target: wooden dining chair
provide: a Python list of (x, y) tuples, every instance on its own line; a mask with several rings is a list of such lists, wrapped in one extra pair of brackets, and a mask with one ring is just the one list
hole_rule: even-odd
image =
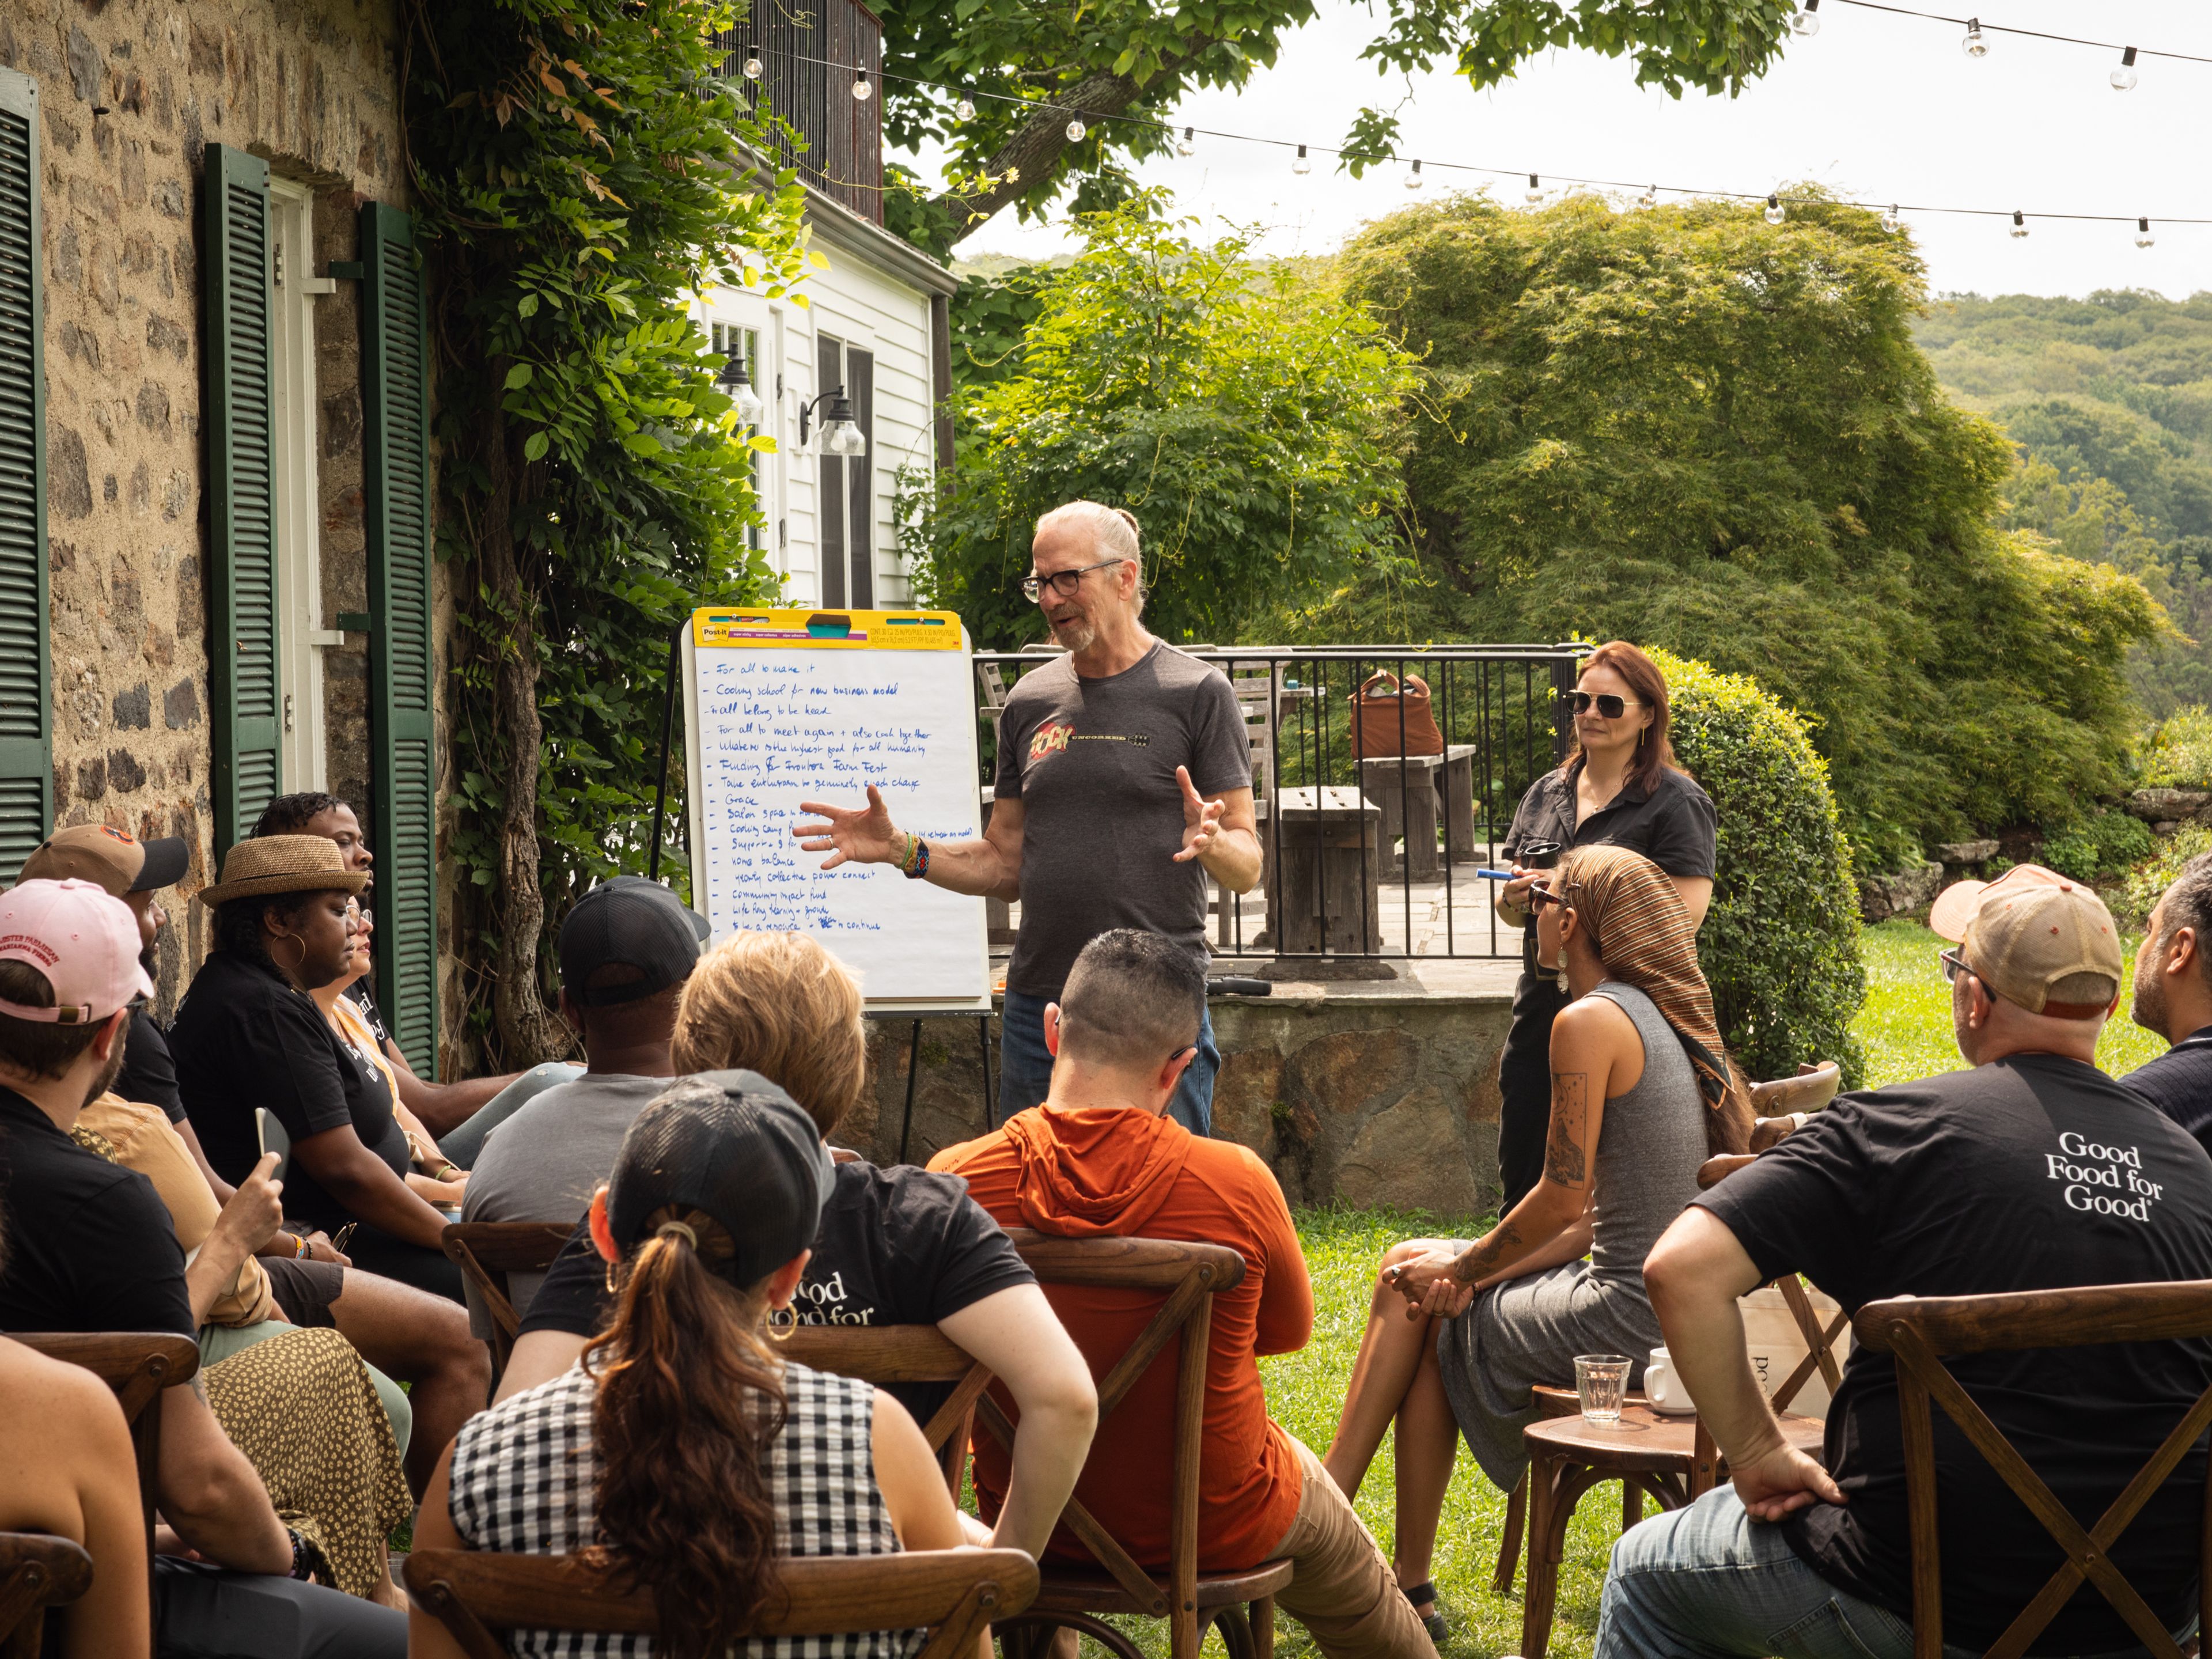
[(150, 1597), (154, 1522), (158, 1491), (158, 1467), (161, 1413), (158, 1402), (164, 1389), (187, 1382), (198, 1371), (200, 1358), (197, 1342), (188, 1336), (167, 1333), (9, 1333), (10, 1339), (47, 1357), (90, 1370), (114, 1392), (131, 1432), (138, 1478), (149, 1566), (149, 1593)]
[[(1039, 1580), (1036, 1564), (1019, 1551), (963, 1549), (875, 1555), (787, 1559), (778, 1564), (782, 1593), (775, 1607), (761, 1609), (744, 1634), (751, 1638), (816, 1638), (921, 1627), (931, 1632), (919, 1659), (968, 1659), (988, 1626), (1028, 1606)], [(443, 1625), (471, 1659), (507, 1659), (503, 1633), (518, 1628), (659, 1637), (659, 1622), (650, 1590), (624, 1588), (619, 1568), (592, 1566), (584, 1557), (422, 1549), (407, 1555), (401, 1573), (410, 1595)]]
[(777, 1344), (781, 1356), (813, 1369), (882, 1386), (896, 1383), (955, 1383), (953, 1393), (922, 1426), (923, 1437), (938, 1459), (957, 1505), (961, 1492), (977, 1403), (994, 1375), (933, 1325), (852, 1326), (802, 1324)]
[(441, 1238), (445, 1255), (460, 1268), (465, 1279), (483, 1301), (493, 1330), (488, 1343), (492, 1355), (494, 1388), (506, 1368), (519, 1334), (520, 1319), (509, 1293), (509, 1274), (547, 1271), (574, 1233), (574, 1223), (516, 1222), (509, 1223), (454, 1223), (446, 1225)]
[[(2212, 1425), (2212, 1387), (2201, 1393), (2154, 1454), (2089, 1528), (2081, 1525), (1946, 1368), (1945, 1358), (1991, 1352), (2212, 1338), (2212, 1280), (2082, 1287), (1954, 1297), (1898, 1297), (1866, 1304), (1852, 1322), (1858, 1341), (1895, 1361), (1910, 1522), (1915, 1659), (1941, 1659), (1944, 1647), (1932, 1401), (2056, 1540), (2067, 1559), (1988, 1650), (1990, 1659), (2018, 1659), (2087, 1579), (2156, 1659), (2182, 1659), (2182, 1650), (2112, 1560), (2112, 1547)], [(2199, 1631), (2212, 1630), (2212, 1480), (2199, 1509)]]
[(90, 1587), (94, 1571), (88, 1553), (71, 1540), (46, 1534), (0, 1532), (0, 1659), (40, 1659), (46, 1609), (78, 1601)]
[[(1167, 1620), (1171, 1659), (1197, 1659), (1207, 1628), (1218, 1627), (1231, 1659), (1273, 1659), (1274, 1598), (1291, 1580), (1291, 1564), (1285, 1559), (1234, 1573), (1199, 1572), (1198, 1501), (1212, 1297), (1241, 1283), (1246, 1267), (1240, 1252), (1224, 1245), (1124, 1237), (1069, 1239), (1011, 1228), (1007, 1231), (1048, 1297), (1055, 1285), (1130, 1290), (1160, 1297), (1150, 1319), (1097, 1381), (1098, 1420), (1103, 1425), (1139, 1379), (1173, 1350), (1176, 1375), (1169, 1558), (1164, 1570), (1139, 1562), (1079, 1501), (1071, 1497), (1060, 1519), (1098, 1564), (1091, 1569), (1048, 1565), (1027, 1613), (998, 1622), (1010, 1656), (1027, 1648), (1042, 1653), (1048, 1632), (1067, 1628), (1091, 1636), (1120, 1659), (1146, 1659), (1145, 1649), (1106, 1619), (1125, 1614)], [(1016, 1424), (997, 1396), (987, 1390), (977, 1401), (978, 1427), (1011, 1450)], [(1093, 1441), (1091, 1458), (1115, 1456), (1112, 1444)]]

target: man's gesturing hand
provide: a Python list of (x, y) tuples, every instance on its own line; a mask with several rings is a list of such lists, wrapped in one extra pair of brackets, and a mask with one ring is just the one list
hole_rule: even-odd
[(1176, 767), (1176, 777), (1182, 793), (1185, 826), (1182, 849), (1173, 856), (1173, 861), (1186, 862), (1200, 857), (1213, 848), (1218, 836), (1224, 803), (1218, 800), (1207, 802), (1196, 792), (1186, 767)]
[(906, 842), (903, 834), (896, 829), (875, 786), (867, 786), (866, 809), (846, 809), (823, 803), (802, 802), (801, 811), (817, 815), (820, 821), (798, 823), (791, 830), (805, 851), (832, 853), (820, 868), (830, 871), (845, 863), (897, 863), (903, 854)]

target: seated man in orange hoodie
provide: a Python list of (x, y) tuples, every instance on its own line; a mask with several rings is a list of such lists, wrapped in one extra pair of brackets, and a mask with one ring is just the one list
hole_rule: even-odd
[[(1183, 948), (1161, 935), (1121, 928), (1097, 936), (1083, 951), (1043, 1027), (1055, 1060), (1048, 1099), (988, 1136), (941, 1152), (929, 1167), (964, 1176), (971, 1196), (1001, 1223), (1069, 1237), (1132, 1237), (1228, 1243), (1245, 1256), (1246, 1277), (1213, 1301), (1197, 1528), (1201, 1571), (1235, 1571), (1285, 1556), (1296, 1563), (1295, 1582), (1277, 1598), (1330, 1659), (1434, 1659), (1431, 1643), (1371, 1537), (1313, 1453), (1269, 1419), (1256, 1357), (1300, 1350), (1311, 1334), (1313, 1296), (1295, 1230), (1279, 1184), (1255, 1153), (1232, 1142), (1198, 1139), (1165, 1112), (1195, 1049), (1204, 998), (1204, 966)], [(1164, 1569), (1169, 1557), (1175, 1365), (1158, 1360), (1099, 1428), (1074, 1495), (1143, 1565)], [(1152, 1315), (1158, 1298), (1149, 1292), (1051, 1285), (1045, 1293), (1097, 1376), (1104, 1375)], [(1006, 1490), (1007, 1457), (994, 1440), (978, 1437), (974, 1476), (987, 1516)], [(1048, 1559), (1089, 1561), (1064, 1526), (1047, 1550)]]

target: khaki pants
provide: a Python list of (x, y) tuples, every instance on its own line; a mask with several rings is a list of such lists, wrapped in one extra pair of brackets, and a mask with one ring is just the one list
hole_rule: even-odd
[(1328, 1659), (1434, 1659), (1435, 1649), (1378, 1547), (1316, 1456), (1296, 1436), (1288, 1437), (1302, 1473), (1302, 1490), (1296, 1521), (1267, 1559), (1288, 1558), (1296, 1565), (1293, 1582), (1278, 1596), (1278, 1605), (1304, 1625)]

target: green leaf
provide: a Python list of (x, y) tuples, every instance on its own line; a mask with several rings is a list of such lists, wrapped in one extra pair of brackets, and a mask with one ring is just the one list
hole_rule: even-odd
[(505, 388), (510, 390), (526, 386), (531, 383), (533, 374), (532, 366), (526, 362), (514, 364), (510, 368), (505, 380)]
[(542, 429), (530, 434), (526, 440), (524, 447), (524, 457), (526, 462), (534, 462), (543, 458), (549, 447), (549, 435)]

